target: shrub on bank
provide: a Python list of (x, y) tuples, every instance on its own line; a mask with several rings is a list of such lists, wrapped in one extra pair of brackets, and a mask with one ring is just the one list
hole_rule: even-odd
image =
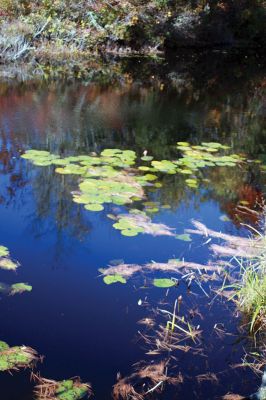
[[(137, 0), (39, 0), (35, 1), (25, 0), (0, 0), (0, 29), (2, 37), (0, 48), (0, 60), (5, 62), (20, 58), (30, 57), (39, 61), (52, 49), (50, 58), (62, 53), (62, 49), (67, 47), (76, 54), (101, 52), (130, 53), (128, 52), (152, 53), (164, 50), (169, 47), (175, 48), (179, 47), (204, 46), (243, 43), (262, 44), (264, 39), (265, 15), (265, 6), (254, 1), (242, 0), (231, 2), (229, 0), (204, 2), (200, 1), (154, 0), (149, 1)], [(17, 35), (12, 28), (17, 25), (18, 29)], [(7, 43), (7, 49), (2, 45), (5, 39)]]

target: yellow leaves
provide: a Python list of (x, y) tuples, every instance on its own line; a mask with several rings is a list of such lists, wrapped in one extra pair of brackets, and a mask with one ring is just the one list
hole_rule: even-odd
[(131, 22), (132, 25), (136, 25), (138, 23), (139, 19), (137, 15), (136, 15), (132, 17)]

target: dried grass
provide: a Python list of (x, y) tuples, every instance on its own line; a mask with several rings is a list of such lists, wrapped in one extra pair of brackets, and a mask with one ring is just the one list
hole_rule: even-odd
[(126, 218), (132, 223), (133, 227), (134, 225), (143, 229), (143, 233), (149, 234), (153, 236), (170, 236), (175, 237), (177, 233), (173, 232), (174, 229), (164, 224), (160, 223), (153, 223), (150, 217), (144, 214), (121, 214), (117, 217), (118, 219), (122, 218)]
[(172, 260), (166, 263), (161, 263), (153, 262), (142, 265), (134, 264), (128, 264), (122, 263), (114, 266), (112, 265), (108, 266), (108, 268), (100, 270), (103, 275), (111, 275), (118, 274), (126, 278), (131, 277), (135, 274), (141, 272), (145, 273), (146, 272), (160, 271), (165, 272), (170, 272), (182, 274), (183, 272), (198, 271), (203, 279), (206, 278), (206, 280), (215, 278), (210, 275), (206, 276), (201, 272), (212, 272), (215, 274), (221, 272), (223, 268), (220, 264), (214, 265), (210, 264), (206, 265), (191, 262), (181, 261), (176, 261)]
[(204, 373), (206, 374), (201, 374), (196, 376), (196, 380), (197, 378), (198, 383), (206, 382), (207, 381), (218, 384), (219, 382), (219, 380), (216, 374), (212, 373)]
[[(44, 378), (39, 375), (33, 374), (32, 372), (31, 379), (38, 383), (35, 387), (35, 395), (38, 400), (57, 400), (56, 391), (58, 388), (61, 382), (59, 382), (49, 379)], [(69, 379), (73, 381), (75, 387), (79, 387), (86, 388), (88, 392), (88, 395), (91, 395), (92, 393), (91, 385), (82, 383), (81, 382), (79, 377), (74, 377)]]
[(228, 257), (235, 257), (252, 258), (257, 256), (265, 246), (265, 245), (261, 237), (259, 237), (256, 239), (250, 240), (250, 238), (244, 238), (239, 236), (235, 236), (212, 230), (208, 228), (202, 223), (198, 221), (192, 220), (192, 224), (195, 226), (196, 230), (190, 229), (185, 230), (187, 233), (201, 235), (207, 237), (219, 239), (223, 240), (226, 243), (222, 246), (215, 244), (213, 244), (210, 246), (212, 250), (216, 255)]
[(130, 277), (136, 273), (142, 271), (142, 267), (141, 265), (133, 264), (126, 264), (122, 263), (114, 266), (107, 266), (109, 267), (100, 271), (104, 274), (102, 275), (113, 275), (117, 274), (122, 276), (125, 277)]
[[(183, 379), (181, 375), (174, 377), (167, 376), (167, 368), (168, 360), (163, 360), (159, 362), (147, 365), (148, 364), (141, 363), (135, 364), (135, 372), (128, 376), (120, 379), (113, 387), (113, 397), (115, 400), (124, 399), (140, 400), (144, 399), (145, 395), (149, 393), (161, 390), (164, 383), (175, 385), (183, 382)], [(140, 390), (136, 392), (136, 386)]]
[(247, 400), (247, 398), (240, 395), (231, 393), (228, 393), (222, 397), (222, 400), (245, 400), (245, 399)]

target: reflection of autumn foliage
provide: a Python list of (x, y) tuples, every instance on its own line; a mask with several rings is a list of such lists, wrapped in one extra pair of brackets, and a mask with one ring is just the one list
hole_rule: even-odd
[(236, 194), (238, 199), (238, 203), (245, 205), (243, 208), (238, 208), (236, 202), (232, 202), (228, 201), (223, 204), (223, 209), (234, 222), (234, 223), (238, 224), (243, 221), (252, 225), (256, 225), (260, 222), (260, 218), (259, 214), (250, 212), (249, 213), (248, 209), (252, 210), (261, 209), (264, 203), (264, 198), (263, 193), (259, 189), (255, 187), (250, 184), (241, 184)]
[(236, 225), (238, 225), (242, 222), (248, 223), (253, 225), (259, 223), (259, 214), (250, 212), (247, 210), (260, 210), (264, 202), (263, 192), (255, 185), (259, 182), (256, 182), (255, 176), (245, 165), (240, 169), (239, 167), (235, 168), (220, 168), (209, 172), (208, 177), (210, 182), (206, 184), (211, 198), (215, 198), (220, 204), (221, 208)]
[[(188, 140), (196, 145), (202, 141), (220, 141), (231, 144), (234, 152), (244, 149), (254, 157), (264, 134), (265, 124), (264, 110), (265, 102), (263, 96), (265, 83), (261, 76), (242, 76), (240, 80), (227, 81), (228, 73), (220, 74), (216, 71), (209, 73), (210, 79), (206, 85), (191, 73), (186, 74), (188, 79), (178, 80), (178, 73), (168, 74), (168, 84), (175, 82), (176, 86), (161, 90), (157, 85), (161, 73), (158, 68), (158, 75), (154, 77), (155, 86), (144, 83), (140, 86), (136, 84), (140, 71), (132, 71), (121, 84), (103, 85), (92, 83), (86, 86), (80, 83), (58, 84), (53, 82), (48, 85), (40, 82), (24, 85), (10, 86), (0, 83), (0, 173), (9, 175), (9, 195), (14, 194), (16, 189), (27, 184), (27, 179), (18, 159), (21, 153), (27, 148), (45, 149), (64, 155), (71, 153), (82, 154), (110, 147), (135, 148), (140, 155), (146, 150), (157, 159), (169, 159), (177, 157), (175, 146), (177, 140)], [(235, 208), (240, 200), (247, 201), (249, 207), (254, 208), (257, 200), (261, 204), (262, 196), (253, 184), (254, 178), (238, 169), (221, 169), (203, 172), (211, 181), (205, 186), (206, 192), (201, 200), (195, 196), (197, 202), (214, 198), (221, 204), (221, 208), (238, 224), (238, 218)], [(173, 177), (163, 176), (166, 189), (162, 188), (161, 195), (163, 204), (179, 205), (181, 201), (191, 201), (190, 190), (184, 190), (184, 180), (177, 175)], [(48, 171), (43, 180), (50, 180)], [(39, 198), (40, 211), (43, 204)], [(46, 193), (50, 193), (48, 184)], [(38, 185), (43, 188), (42, 181)]]

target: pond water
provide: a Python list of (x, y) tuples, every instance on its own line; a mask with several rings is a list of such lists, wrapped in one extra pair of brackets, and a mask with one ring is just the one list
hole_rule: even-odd
[[(32, 292), (13, 296), (0, 295), (0, 339), (12, 345), (27, 345), (37, 350), (45, 359), (35, 367), (42, 376), (58, 380), (79, 375), (84, 382), (91, 382), (96, 399), (111, 399), (113, 386), (119, 373), (124, 377), (133, 373), (135, 364), (141, 361), (149, 364), (168, 359), (168, 374), (176, 377), (181, 373), (184, 383), (165, 385), (163, 393), (151, 393), (153, 399), (216, 399), (230, 392), (245, 395), (255, 392), (261, 380), (250, 369), (234, 368), (244, 357), (249, 341), (241, 327), (242, 319), (236, 312), (232, 303), (215, 296), (213, 290), (221, 286), (221, 281), (192, 282), (190, 291), (183, 282), (169, 290), (152, 286), (153, 278), (181, 278), (172, 272), (137, 273), (124, 284), (105, 285), (99, 269), (119, 263), (142, 264), (178, 259), (201, 264), (216, 260), (203, 236), (191, 235), (192, 241), (183, 241), (171, 236), (152, 236), (144, 233), (134, 237), (122, 236), (108, 216), (134, 208), (143, 209), (143, 201), (123, 206), (107, 204), (102, 212), (91, 212), (73, 201), (71, 192), (77, 189), (77, 177), (56, 174), (54, 166), (36, 166), (20, 156), (28, 149), (47, 150), (62, 157), (100, 152), (107, 148), (135, 150), (139, 159), (145, 151), (157, 160), (178, 158), (177, 142), (182, 140), (198, 146), (201, 142), (218, 142), (232, 147), (229, 153), (245, 154), (246, 159), (266, 159), (266, 110), (264, 69), (240, 72), (229, 64), (199, 83), (194, 75), (169, 72), (167, 83), (159, 76), (151, 77), (149, 82), (127, 78), (128, 82), (108, 84), (75, 82), (67, 83), (1, 83), (0, 93), (0, 244), (8, 247), (12, 257), (21, 263), (17, 273), (0, 270), (0, 281), (5, 283), (26, 282), (33, 286)], [(235, 209), (240, 203), (254, 209), (262, 201), (265, 188), (265, 175), (256, 163), (245, 163), (241, 166), (205, 168), (199, 187), (189, 188), (180, 174), (160, 174), (161, 188), (144, 187), (146, 201), (155, 202), (156, 212), (149, 214), (153, 222), (167, 224), (179, 235), (192, 226), (192, 220), (202, 221), (209, 229), (247, 237), (251, 232), (240, 223), (257, 224), (257, 217), (252, 214), (243, 214)], [(148, 354), (153, 345), (144, 340), (143, 335), (154, 337), (154, 330), (138, 323), (143, 318), (154, 317), (153, 309), (164, 309), (172, 312), (175, 300), (182, 295), (179, 314), (201, 329), (200, 341), (195, 343), (189, 338), (179, 344), (193, 347), (188, 351), (177, 350), (160, 354)], [(0, 374), (1, 400), (33, 400), (33, 384), (30, 380), (30, 371)], [(160, 311), (156, 317), (156, 324), (167, 324)]]

